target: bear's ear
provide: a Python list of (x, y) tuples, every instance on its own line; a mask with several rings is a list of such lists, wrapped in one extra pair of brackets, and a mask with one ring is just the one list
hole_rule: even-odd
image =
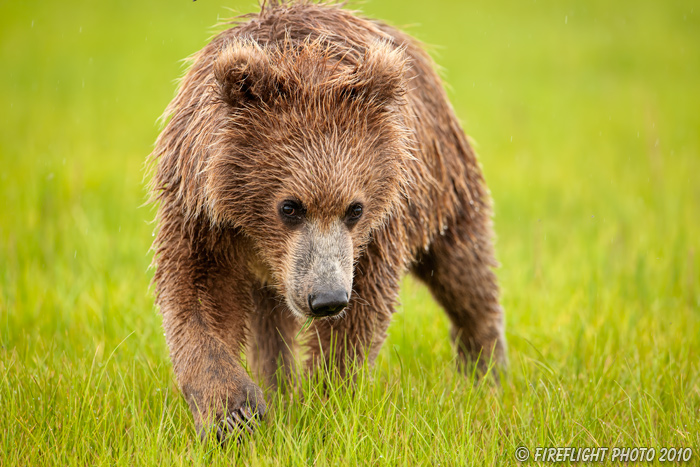
[(282, 85), (279, 72), (271, 61), (268, 51), (256, 42), (240, 40), (236, 40), (226, 44), (221, 50), (214, 65), (214, 75), (219, 87), (221, 96), (224, 101), (235, 107), (251, 102), (269, 103), (282, 93)]
[(353, 90), (353, 94), (360, 96), (372, 104), (382, 106), (400, 101), (407, 92), (407, 80), (406, 73), (409, 67), (407, 58), (403, 48), (399, 48), (385, 41), (378, 41), (368, 46), (355, 69), (351, 74), (350, 82)]

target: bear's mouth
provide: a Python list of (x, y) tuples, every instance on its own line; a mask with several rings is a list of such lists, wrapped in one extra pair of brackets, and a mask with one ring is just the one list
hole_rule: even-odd
[(286, 294), (285, 301), (288, 307), (294, 316), (300, 320), (304, 321), (308, 318), (312, 317), (310, 313), (306, 310), (304, 306), (300, 306), (296, 302), (293, 296), (290, 296), (290, 294)]

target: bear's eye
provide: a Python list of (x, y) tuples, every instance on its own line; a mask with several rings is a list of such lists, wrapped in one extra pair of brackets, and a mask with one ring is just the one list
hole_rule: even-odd
[(284, 214), (288, 216), (294, 216), (295, 212), (296, 214), (296, 208), (289, 204), (285, 204), (282, 209)]
[(355, 223), (359, 220), (363, 213), (363, 208), (362, 204), (358, 203), (353, 203), (355, 204), (350, 205), (347, 211), (346, 216), (346, 222), (351, 223)]
[(282, 217), (286, 222), (291, 223), (297, 223), (301, 221), (304, 214), (304, 210), (302, 206), (299, 202), (292, 200), (287, 200), (282, 202), (279, 209)]

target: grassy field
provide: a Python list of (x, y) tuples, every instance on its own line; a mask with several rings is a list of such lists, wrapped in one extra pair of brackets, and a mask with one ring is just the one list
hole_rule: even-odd
[(352, 464), (515, 465), (514, 449), (545, 446), (693, 448), (690, 465), (700, 465), (700, 33), (700, 7), (694, 1), (571, 1), (567, 0), (373, 1), (358, 6), (366, 13), (403, 26), (426, 43), (442, 68), (456, 110), (477, 147), (495, 202), (502, 298), (507, 314), (510, 368), (500, 390), (474, 384), (456, 372), (445, 318), (424, 289), (409, 279), (404, 284), (399, 308), (375, 368), (363, 370), (353, 397), (341, 386), (320, 397), (308, 383), (303, 402), (271, 393), (271, 415), (249, 442), (223, 450), (197, 441), (191, 415), (176, 385), (149, 283), (153, 209), (145, 206), (143, 163), (158, 133), (156, 120), (175, 92), (174, 80), (184, 72), (180, 60), (204, 46), (217, 20), (256, 9), (252, 1), (108, 2), (36, 1), (0, 3), (0, 403), (0, 465), (119, 465), (178, 464), (325, 465)]

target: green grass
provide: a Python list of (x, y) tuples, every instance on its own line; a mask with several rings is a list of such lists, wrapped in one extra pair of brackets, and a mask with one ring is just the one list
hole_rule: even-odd
[[(507, 316), (510, 368), (500, 390), (471, 382), (456, 372), (445, 318), (421, 286), (408, 279), (402, 289), (401, 304), (375, 368), (362, 370), (353, 396), (340, 385), (321, 397), (309, 382), (301, 400), (273, 394), (270, 416), (248, 443), (222, 450), (197, 442), (190, 413), (175, 383), (148, 281), (153, 211), (144, 204), (143, 163), (158, 133), (156, 120), (174, 93), (174, 79), (183, 74), (180, 60), (205, 44), (217, 19), (232, 15), (218, 2), (67, 2), (3, 2), (0, 6), (0, 428), (0, 465), (227, 464), (234, 460), (254, 465), (369, 464), (513, 465), (517, 446), (669, 446), (694, 448), (692, 464), (700, 463), (700, 34), (700, 7), (692, 1), (552, 1), (476, 0), (468, 2), (372, 1), (360, 6), (367, 13), (403, 26), (426, 43), (442, 67), (455, 107), (477, 147), (495, 202), (499, 274)], [(253, 0), (227, 3), (242, 12), (254, 10)]]

